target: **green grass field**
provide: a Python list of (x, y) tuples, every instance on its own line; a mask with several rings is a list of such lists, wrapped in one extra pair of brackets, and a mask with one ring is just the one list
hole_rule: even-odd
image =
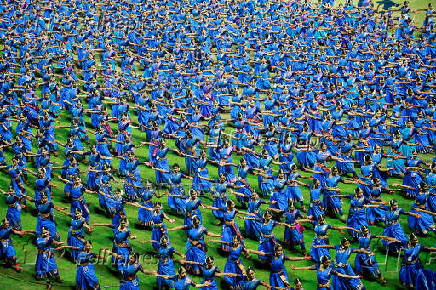
[[(0, 289), (6, 289), (12, 286), (16, 289), (39, 289), (46, 286), (46, 282), (36, 282), (34, 278), (35, 271), (34, 266), (36, 255), (36, 247), (33, 242), (34, 237), (26, 236), (22, 237), (12, 236), (19, 261), (23, 269), (22, 273), (16, 273), (13, 269), (0, 268)], [(151, 231), (140, 230), (135, 226), (137, 222), (137, 209), (130, 206), (125, 206), (131, 225), (131, 231), (139, 238), (130, 241), (134, 251), (145, 255), (142, 263), (145, 269), (157, 269), (157, 260), (152, 255), (154, 251), (150, 244), (145, 245), (139, 242), (150, 240), (151, 236)], [(377, 253), (377, 257), (382, 273), (389, 283), (383, 288), (388, 289), (400, 288), (398, 274), (401, 260), (394, 257), (387, 257), (381, 249), (381, 241), (373, 241), (372, 248)], [(56, 257), (63, 284), (53, 283), (55, 289), (74, 288), (76, 265), (69, 260), (59, 254)], [(117, 273), (113, 271), (109, 263), (95, 265), (96, 272), (102, 288), (118, 288), (120, 278)], [(86, 238), (92, 240), (95, 253), (100, 249), (112, 247), (112, 230), (105, 227), (97, 227), (91, 235), (86, 235)], [(103, 212), (98, 206), (98, 196), (87, 194), (86, 198), (91, 214), (90, 223), (110, 223), (110, 218), (106, 217)], [(316, 289), (316, 273), (312, 271), (293, 271), (288, 267), (288, 273), (292, 281), (294, 277), (301, 277), (305, 289)], [(22, 211), (22, 221), (23, 229), (35, 229), (36, 221), (33, 203), (29, 203), (30, 207), (27, 211)], [(66, 241), (70, 218), (58, 212), (56, 216), (57, 226), (62, 241)], [(184, 231), (170, 232), (170, 238), (173, 246), (180, 252), (184, 252), (186, 237)], [(57, 206), (69, 208), (69, 204), (64, 203), (63, 183), (54, 178), (54, 183), (59, 187), (54, 189), (52, 193), (54, 201)], [(256, 264), (257, 258), (253, 254), (251, 259), (242, 258), (244, 266), (256, 265), (256, 277), (265, 281), (269, 281), (269, 271), (260, 268)], [(211, 232), (221, 233), (221, 228), (215, 225), (216, 221), (210, 210), (202, 210), (204, 224)], [(207, 254), (215, 257), (216, 265), (223, 269), (227, 258), (222, 256), (218, 253), (218, 244), (211, 243)], [(141, 288), (151, 288), (155, 286), (155, 277), (139, 274)], [(144, 180), (155, 181), (155, 171), (141, 166), (141, 174)], [(185, 163), (183, 158), (172, 153), (168, 156), (170, 165), (178, 162), (184, 170)], [(64, 143), (69, 133), (69, 129), (56, 129), (56, 139)], [(398, 193), (393, 196), (399, 201), (399, 205), (407, 211), (411, 205), (411, 201), (403, 198)], [(146, 161), (148, 154), (148, 147), (136, 148), (136, 154), (141, 161)], [(145, 134), (137, 130), (133, 130), (133, 140), (136, 145), (145, 140)], [(8, 174), (0, 173), (0, 185), (3, 190), (7, 189), (10, 181)], [(307, 249), (309, 249), (313, 238), (313, 233), (310, 225), (304, 234)], [(335, 231), (330, 231), (330, 244), (338, 244), (343, 235)], [(435, 238), (433, 234), (428, 237), (419, 239), (421, 243), (428, 246), (434, 246)], [(411, 1), (412, 9), (426, 8), (428, 1)], [(424, 253), (421, 257), (426, 269), (436, 270), (436, 262), (426, 266), (429, 256)], [(62, 125), (70, 125), (69, 112), (62, 112), (60, 120)], [(30, 186), (26, 186), (28, 195), (33, 196), (34, 192), (33, 185), (35, 178), (29, 174)], [(4, 197), (0, 197), (0, 216), (5, 217), (7, 208), (4, 201)], [(341, 185), (342, 193), (345, 194), (354, 192), (355, 185)], [(401, 216), (401, 223), (407, 235), (411, 232), (407, 225), (407, 217)], [(257, 250), (258, 241), (246, 240), (246, 247)], [(64, 158), (62, 148), (58, 156), (51, 159), (62, 165)], [(381, 234), (384, 229), (380, 226), (372, 226), (370, 231), (374, 234)], [(283, 228), (277, 226), (275, 233), (279, 240), (283, 241)], [(210, 178), (217, 178), (217, 167), (209, 166)], [(370, 290), (380, 285), (374, 282), (364, 281), (364, 285)], [(252, 187), (257, 190), (257, 178), (250, 176), (249, 180)], [(416, 24), (420, 26), (423, 19), (423, 12), (415, 16)], [(336, 219), (327, 219), (327, 223), (334, 225), (344, 225)], [(293, 262), (297, 266), (312, 265), (312, 261)], [(171, 227), (183, 224), (183, 219), (177, 216), (175, 224), (166, 226)], [(9, 165), (13, 156), (10, 152), (4, 152)], [(349, 202), (344, 199), (344, 211), (348, 212)], [(286, 249), (288, 255), (301, 256), (297, 251), (291, 252)], [(309, 194), (307, 190), (303, 189), (305, 200), (309, 200)], [(164, 210), (168, 210), (166, 198), (163, 197)], [(185, 189), (189, 188), (191, 180), (185, 180)], [(401, 180), (390, 179), (389, 183), (401, 183)], [(382, 200), (389, 201), (392, 197), (386, 194)], [(86, 116), (87, 127), (90, 128), (90, 117)], [(420, 156), (427, 161), (431, 160), (432, 156)], [(114, 158), (114, 167), (118, 169), (118, 160)], [(174, 141), (168, 141), (169, 147), (174, 147)], [(243, 229), (243, 221), (238, 219), (239, 226)], [(208, 199), (202, 199), (209, 205), (213, 202)], [(87, 166), (81, 163), (81, 169), (86, 170)], [(239, 161), (239, 157), (234, 155), (234, 162)], [(95, 141), (90, 133), (91, 144)], [(132, 113), (132, 118), (136, 122), (137, 118)], [(353, 254), (350, 263), (355, 263)], [(55, 177), (61, 171), (55, 170)], [(117, 128), (114, 122), (111, 127)], [(82, 180), (86, 180), (85, 173)], [(34, 169), (30, 163), (29, 167)], [(226, 129), (231, 132), (231, 128)]]

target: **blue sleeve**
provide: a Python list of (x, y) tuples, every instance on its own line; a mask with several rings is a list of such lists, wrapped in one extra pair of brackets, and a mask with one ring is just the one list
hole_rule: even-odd
[(136, 270), (138, 271), (142, 271), (143, 269), (142, 265), (139, 264)]
[(297, 220), (298, 217), (302, 218), (303, 217), (300, 211), (298, 209), (295, 217)]
[(41, 237), (40, 239), (37, 239), (36, 243), (38, 248), (41, 248), (43, 245), (45, 241), (45, 239), (44, 241)]

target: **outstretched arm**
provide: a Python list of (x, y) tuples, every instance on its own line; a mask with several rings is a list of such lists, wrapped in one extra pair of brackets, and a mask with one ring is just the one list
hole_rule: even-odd
[(354, 276), (346, 275), (341, 273), (335, 272), (336, 273), (332, 273), (335, 275), (343, 278), (352, 279), (359, 279), (362, 277), (360, 276)]
[(312, 247), (317, 248), (322, 248), (332, 249), (336, 248), (332, 245), (315, 245)]
[(316, 266), (312, 265), (314, 266), (300, 267), (296, 267), (292, 264), (290, 264), (290, 268), (293, 270), (316, 270)]
[(183, 230), (187, 229), (187, 226), (183, 226), (185, 225), (181, 226), (180, 226), (172, 228), (169, 228), (166, 230), (171, 231)]

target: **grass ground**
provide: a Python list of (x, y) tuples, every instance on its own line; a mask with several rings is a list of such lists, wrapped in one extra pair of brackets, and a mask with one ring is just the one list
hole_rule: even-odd
[[(47, 282), (35, 282), (34, 277), (34, 263), (36, 256), (36, 248), (33, 243), (33, 238), (28, 236), (22, 238), (14, 236), (13, 239), (18, 258), (23, 268), (22, 274), (9, 269), (1, 268), (0, 275), (0, 289), (6, 289), (12, 286), (16, 289), (40, 289), (45, 286)], [(157, 260), (153, 256), (153, 250), (150, 244), (143, 245), (140, 241), (150, 240), (152, 232), (138, 229), (135, 225), (137, 218), (137, 208), (126, 206), (127, 214), (132, 224), (131, 231), (139, 238), (131, 241), (134, 250), (140, 254), (144, 254), (142, 264), (147, 269), (157, 269)], [(377, 253), (377, 257), (382, 273), (389, 282), (385, 289), (395, 289), (400, 287), (398, 280), (398, 274), (400, 262), (398, 258), (385, 256), (380, 246), (380, 241), (373, 241), (372, 248)], [(53, 283), (55, 289), (73, 288), (75, 284), (75, 275), (76, 265), (66, 258), (57, 253), (56, 258), (61, 276), (64, 281), (62, 284)], [(110, 264), (98, 264), (95, 268), (102, 288), (119, 288), (119, 277), (111, 268)], [(95, 252), (102, 248), (111, 248), (112, 242), (112, 232), (110, 228), (97, 227), (92, 234), (87, 236), (93, 243)], [(98, 197), (87, 194), (86, 198), (91, 212), (91, 223), (106, 223), (111, 222), (98, 207)], [(308, 271), (293, 271), (288, 268), (290, 279), (301, 277), (305, 289), (316, 289), (316, 273)], [(30, 205), (30, 209), (22, 212), (22, 223), (24, 229), (34, 229), (36, 225), (36, 219), (33, 205)], [(63, 241), (66, 241), (70, 218), (57, 212), (57, 227)], [(183, 231), (169, 233), (172, 243), (178, 251), (184, 252), (186, 237)], [(63, 200), (63, 190), (64, 184), (55, 179), (54, 183), (59, 187), (53, 190), (54, 203), (61, 207), (70, 207)], [(215, 225), (216, 220), (210, 211), (202, 210), (204, 222), (208, 229), (216, 233), (220, 233), (221, 228)], [(210, 244), (208, 254), (215, 257), (216, 264), (223, 270), (226, 259), (219, 254), (217, 244)], [(140, 287), (145, 289), (155, 286), (155, 277), (140, 275)], [(155, 180), (155, 171), (143, 167), (140, 172), (144, 180)], [(56, 138), (64, 143), (70, 129), (56, 129)], [(410, 209), (411, 202), (395, 193), (395, 197), (399, 202), (400, 206), (406, 210)], [(133, 143), (138, 144), (145, 139), (145, 135), (137, 130), (133, 130)], [(169, 157), (170, 164), (179, 163), (184, 168), (184, 159), (170, 152)], [(4, 173), (0, 173), (0, 188), (6, 189), (10, 181), (9, 176)], [(412, 9), (426, 8), (428, 1), (418, 0), (410, 2)], [(148, 147), (137, 148), (136, 155), (142, 160), (146, 160), (148, 153)], [(309, 250), (314, 234), (311, 230), (306, 230), (304, 235), (306, 246)], [(268, 281), (269, 271), (257, 268), (256, 273), (257, 278)], [(338, 244), (343, 236), (337, 232), (330, 232), (331, 244)], [(70, 121), (68, 112), (62, 112), (60, 119), (62, 125), (69, 125)], [(434, 235), (420, 240), (424, 245), (434, 246), (435, 240)], [(342, 193), (352, 193), (355, 185), (341, 185)], [(0, 207), (0, 217), (5, 216), (7, 207), (1, 196)], [(26, 186), (29, 195), (33, 195), (34, 191), (33, 187), (34, 177), (29, 175), (30, 186)], [(256, 257), (250, 259), (242, 258), (245, 266), (256, 265)], [(257, 249), (258, 242), (247, 239), (246, 246), (252, 249)], [(384, 229), (380, 226), (372, 226), (371, 230), (373, 234), (381, 234)], [(283, 240), (283, 228), (279, 227), (274, 231), (279, 240)], [(217, 168), (209, 165), (210, 177), (217, 178)], [(410, 232), (407, 225), (407, 218), (401, 217), (401, 223), (407, 234)], [(364, 281), (364, 285), (369, 289), (375, 288), (379, 285), (374, 282)], [(256, 178), (251, 176), (248, 180), (254, 189), (258, 189)], [(53, 159), (62, 165), (64, 158), (63, 151)], [(423, 13), (414, 16), (419, 27), (423, 20)], [(293, 262), (298, 266), (311, 265), (312, 261)], [(328, 223), (334, 225), (342, 225), (337, 219), (327, 219)], [(425, 265), (426, 269), (436, 270), (436, 263)], [(6, 151), (7, 163), (11, 163), (12, 154)], [(309, 200), (309, 192), (303, 188), (304, 199)], [(424, 265), (429, 257), (426, 253), (421, 256)], [(344, 211), (348, 212), (349, 202), (344, 200)], [(174, 226), (183, 224), (183, 219), (177, 218)], [(165, 197), (160, 200), (164, 203), (164, 210), (168, 210)], [(287, 254), (300, 256), (299, 253), (286, 250)], [(388, 201), (393, 197), (383, 195), (383, 200)], [(86, 116), (87, 127), (90, 128), (90, 118)], [(431, 160), (431, 156), (420, 156), (426, 160)], [(397, 183), (402, 181), (393, 179), (389, 183)], [(238, 224), (243, 228), (243, 221), (237, 220)], [(118, 168), (118, 160), (114, 160), (114, 166)], [(168, 141), (169, 146), (174, 147), (173, 141)], [(92, 144), (94, 142), (93, 135), (90, 135)], [(354, 254), (349, 261), (353, 264)], [(239, 158), (235, 156), (233, 161), (237, 162)], [(211, 204), (211, 200), (206, 200), (206, 204)], [(82, 164), (81, 169), (85, 170), (86, 166)], [(191, 182), (186, 180), (187, 187)], [(136, 121), (136, 115), (131, 117)], [(83, 175), (83, 181), (87, 177)], [(56, 175), (60, 172), (56, 171)]]

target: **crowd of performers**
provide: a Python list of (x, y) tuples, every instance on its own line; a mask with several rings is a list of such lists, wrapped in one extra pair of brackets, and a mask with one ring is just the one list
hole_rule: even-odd
[[(36, 278), (61, 280), (53, 252), (66, 247), (77, 266), (76, 289), (99, 289), (100, 285), (93, 263), (102, 253), (93, 253), (91, 233), (96, 226), (109, 226), (113, 232), (113, 243), (102, 252), (112, 257), (112, 263), (120, 278), (120, 289), (139, 289), (138, 272), (155, 276), (159, 289), (217, 288), (223, 285), (232, 289), (255, 289), (259, 286), (275, 289), (302, 289), (302, 280), (289, 281), (288, 271), (317, 270), (308, 288), (329, 289), (364, 289), (364, 279), (386, 284), (371, 248), (371, 240), (380, 239), (387, 253), (404, 255), (398, 280), (407, 288), (435, 289), (436, 273), (423, 269), (419, 256), (422, 251), (435, 251), (434, 245), (421, 245), (418, 240), (421, 235), (434, 237), (436, 208), (436, 160), (434, 156), (436, 141), (435, 67), (436, 57), (435, 11), (430, 3), (423, 11), (412, 11), (407, 1), (395, 10), (378, 12), (372, 1), (347, 2), (333, 7), (332, 0), (308, 1), (227, 0), (0, 1), (1, 16), (0, 21), (0, 166), (10, 177), (10, 187), (2, 189), (8, 209), (0, 228), (0, 259), (20, 272), (12, 235), (35, 235), (37, 249)], [(159, 258), (158, 269), (144, 270), (129, 241), (135, 237), (128, 226), (134, 221), (151, 230), (150, 241)], [(85, 196), (98, 193), (99, 206), (113, 219), (109, 224), (95, 224)], [(243, 267), (250, 254), (269, 270), (269, 281), (256, 280), (254, 268)], [(185, 231), (187, 251), (179, 252), (170, 244), (171, 231)], [(54, 212), (72, 217), (67, 237), (60, 237)], [(206, 250), (215, 243), (227, 260), (224, 269), (219, 269)], [(210, 232), (201, 216), (210, 210), (222, 227), (221, 233)], [(36, 229), (22, 229), (21, 214), (30, 215), (33, 208), (38, 211)], [(57, 205), (52, 193), (63, 192), (71, 204), (70, 212)], [(348, 232), (338, 245), (329, 244), (330, 231)], [(393, 196), (404, 195), (410, 206), (401, 209)], [(315, 233), (311, 247), (304, 243), (304, 229)], [(315, 266), (295, 267), (289, 261), (312, 260)], [(127, 204), (130, 211), (137, 209), (137, 221), (126, 219)], [(258, 240), (258, 249), (247, 248), (245, 239)], [(423, 24), (413, 22), (416, 13), (425, 13)], [(148, 181), (143, 178), (146, 171), (155, 172), (155, 179)], [(137, 155), (138, 147), (148, 147), (148, 156)], [(338, 219), (337, 226), (326, 224), (326, 216)], [(380, 236), (370, 232), (378, 230), (372, 225), (385, 225)], [(183, 219), (183, 226), (167, 227), (176, 219)], [(213, 166), (219, 169), (215, 180), (208, 172)], [(284, 255), (284, 249), (297, 249), (295, 256)], [(275, 236), (278, 226), (283, 233), (283, 241)], [(184, 160), (183, 167), (168, 160), (173, 159)], [(189, 275), (204, 278), (197, 284)], [(168, 206), (172, 212), (164, 213), (162, 203)], [(343, 208), (343, 199), (350, 205), (349, 211)], [(307, 189), (311, 200), (302, 198)], [(122, 184), (123, 190), (113, 187), (114, 183)], [(400, 220), (410, 228), (405, 233)], [(349, 242), (356, 242), (358, 246), (352, 249)], [(354, 263), (349, 257), (356, 252)]]

